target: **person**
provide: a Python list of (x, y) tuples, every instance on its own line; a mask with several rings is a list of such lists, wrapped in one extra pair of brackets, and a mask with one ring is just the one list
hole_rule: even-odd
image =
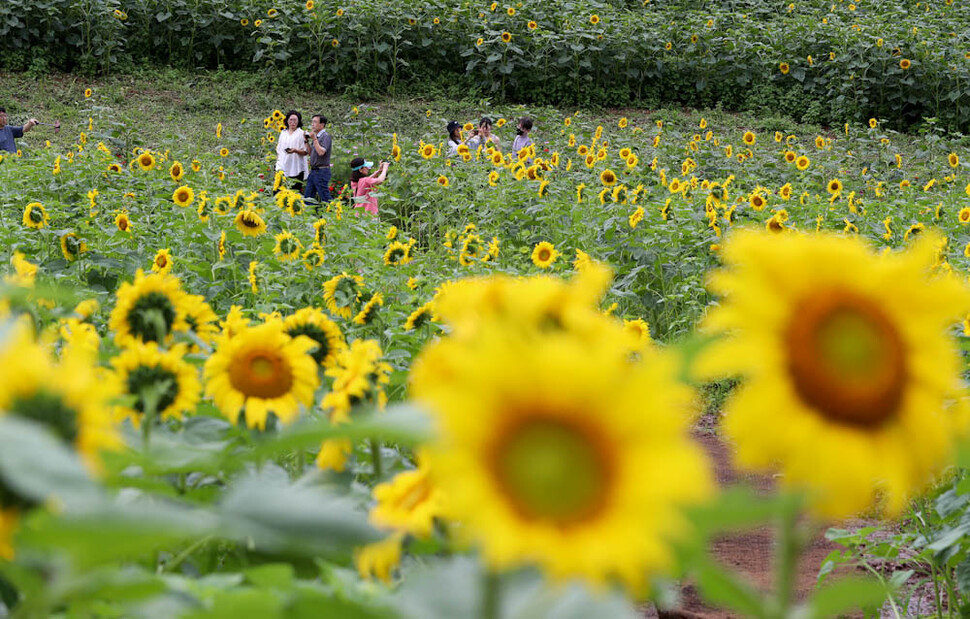
[(320, 114), (315, 114), (311, 120), (311, 136), (309, 170), (304, 198), (313, 198), (324, 204), (331, 201), (331, 195), (329, 187), (331, 177), (331, 164), (332, 136), (327, 132), (326, 127), (328, 121), (326, 117)]
[(389, 162), (382, 161), (375, 172), (371, 174), (373, 163), (358, 157), (350, 161), (351, 171), (350, 181), (351, 193), (355, 208), (363, 207), (369, 213), (374, 215), (378, 214), (378, 199), (371, 195), (374, 187), (383, 183), (386, 178)]
[(517, 135), (512, 144), (512, 152), (517, 154), (517, 153), (533, 144), (529, 134), (533, 126), (533, 120), (529, 117), (523, 117), (518, 120), (516, 132)]
[(302, 129), (302, 117), (299, 112), (292, 110), (285, 116), (285, 127), (281, 130), (277, 143), (277, 157), (276, 170), (282, 170), (287, 177), (296, 180), (293, 184), (293, 189), (302, 193), (308, 170), (306, 156), (309, 152), (306, 133)]
[(447, 125), (448, 141), (448, 156), (456, 156), (458, 153), (458, 147), (462, 144), (461, 131), (461, 125), (455, 121), (449, 121)]
[(491, 132), (493, 124), (491, 118), (486, 116), (481, 119), (478, 128), (472, 132), (471, 136), (466, 142), (469, 148), (474, 151), (480, 146), (484, 148), (491, 143), (493, 148), (500, 149), (500, 139)]
[(7, 125), (7, 114), (5, 108), (0, 107), (0, 150), (16, 153), (17, 149), (15, 139), (19, 138), (39, 124), (37, 120), (33, 118), (29, 119), (23, 126), (11, 126)]

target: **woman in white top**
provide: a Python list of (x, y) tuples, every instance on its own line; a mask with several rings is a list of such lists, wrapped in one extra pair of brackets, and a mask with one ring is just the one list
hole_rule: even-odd
[(455, 121), (449, 121), (446, 128), (448, 135), (448, 156), (456, 156), (458, 153), (458, 147), (462, 144), (461, 131), (460, 133), (461, 125)]
[(294, 180), (291, 188), (302, 193), (304, 184), (308, 171), (306, 157), (309, 151), (306, 140), (307, 135), (302, 129), (302, 117), (299, 112), (292, 110), (286, 114), (284, 129), (280, 133), (277, 143), (277, 160), (275, 169), (283, 171), (286, 176)]
[(466, 143), (469, 148), (474, 151), (480, 146), (484, 148), (490, 145), (494, 148), (500, 149), (500, 142), (499, 137), (491, 133), (492, 125), (492, 120), (488, 117), (483, 117), (480, 122), (477, 130), (473, 131), (472, 136), (468, 139)]

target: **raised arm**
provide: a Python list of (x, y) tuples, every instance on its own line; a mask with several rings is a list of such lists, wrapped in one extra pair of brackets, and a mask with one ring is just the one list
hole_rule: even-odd
[(31, 118), (23, 125), (22, 130), (25, 133), (29, 131), (40, 123), (35, 118)]

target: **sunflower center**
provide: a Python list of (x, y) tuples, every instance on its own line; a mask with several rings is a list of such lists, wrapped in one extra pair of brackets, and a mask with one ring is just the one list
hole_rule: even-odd
[(134, 395), (138, 398), (132, 408), (144, 415), (146, 407), (146, 397), (156, 397), (155, 411), (157, 415), (165, 410), (174, 403), (178, 395), (178, 386), (176, 374), (162, 367), (140, 365), (129, 372), (126, 384), (127, 393)]
[(252, 228), (259, 228), (259, 222), (256, 218), (251, 215), (247, 214), (242, 217), (242, 223), (246, 226)]
[(175, 319), (175, 309), (171, 301), (165, 294), (158, 292), (149, 292), (138, 298), (133, 304), (127, 316), (127, 320), (131, 333), (145, 341), (161, 341), (170, 331)]
[(517, 512), (525, 518), (548, 521), (559, 526), (573, 525), (593, 517), (604, 507), (609, 490), (610, 462), (586, 428), (556, 419), (531, 418), (526, 420), (507, 431), (495, 450), (493, 463), (496, 479)]
[(236, 357), (232, 362), (229, 370), (230, 380), (234, 388), (248, 397), (255, 397), (269, 399), (279, 397), (289, 392), (293, 383), (292, 369), (279, 352), (271, 350), (260, 349), (245, 352)]
[(541, 249), (538, 255), (538, 260), (541, 262), (545, 262), (549, 260), (550, 256), (550, 251), (547, 249)]
[(899, 332), (883, 311), (868, 299), (855, 294), (837, 290), (814, 296), (802, 302), (788, 331), (789, 369), (797, 392), (806, 402), (830, 420), (855, 427), (871, 428), (880, 426), (896, 413), (902, 401), (906, 370), (904, 345)]
[(39, 223), (43, 220), (43, 216), (42, 212), (38, 209), (32, 208), (29, 213), (29, 219), (35, 223)]

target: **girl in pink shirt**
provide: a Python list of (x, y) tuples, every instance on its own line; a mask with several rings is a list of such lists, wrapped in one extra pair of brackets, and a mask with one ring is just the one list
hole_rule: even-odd
[(355, 158), (350, 163), (352, 169), (350, 180), (351, 194), (355, 208), (363, 207), (369, 214), (378, 215), (378, 199), (370, 195), (374, 187), (384, 182), (389, 164), (388, 162), (380, 162), (376, 172), (370, 174), (373, 163), (360, 158)]

